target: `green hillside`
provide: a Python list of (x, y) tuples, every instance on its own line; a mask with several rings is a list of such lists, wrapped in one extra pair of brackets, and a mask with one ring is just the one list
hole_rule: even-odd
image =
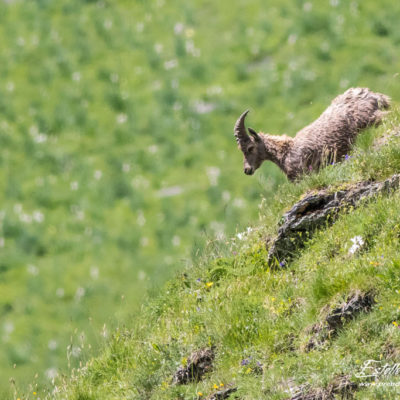
[[(276, 166), (264, 165), (252, 179), (243, 175), (241, 154), (236, 148), (232, 132), (233, 123), (243, 110), (250, 107), (249, 124), (260, 131), (292, 134), (318, 116), (335, 96), (351, 86), (366, 86), (399, 99), (400, 3), (389, 1), (265, 1), (152, 1), (0, 0), (0, 244), (0, 398), (23, 398), (52, 390), (54, 379), (79, 367), (102, 349), (115, 332), (150, 331), (161, 311), (152, 305), (166, 281), (185, 268), (190, 279), (203, 279), (198, 289), (211, 294), (202, 285), (215, 280), (204, 275), (214, 260), (221, 252), (230, 253), (231, 238), (249, 226), (260, 226), (255, 232), (274, 231), (277, 215), (308, 187), (309, 183), (292, 187)], [(372, 178), (395, 171), (395, 166), (376, 156), (375, 163), (366, 162)], [(250, 256), (240, 275), (245, 289), (256, 276), (248, 273), (265, 260), (262, 249), (257, 263)], [(150, 392), (157, 390), (161, 372), (152, 375), (145, 367)], [(247, 312), (234, 308), (238, 324)], [(355, 168), (345, 180), (362, 178)], [(329, 175), (321, 175), (322, 185), (332, 184)], [(261, 241), (254, 239), (249, 248), (262, 248)], [(172, 298), (184, 295), (177, 287)], [(112, 382), (127, 382), (113, 375)], [(120, 374), (128, 373), (122, 363)], [(139, 379), (138, 375), (120, 389)], [(367, 149), (370, 142), (359, 143)]]
[[(367, 360), (376, 360), (377, 366), (394, 365), (400, 362), (400, 191), (396, 190), (373, 197), (356, 208), (344, 210), (334, 224), (321, 229), (311, 238), (304, 242), (305, 248), (283, 267), (267, 264), (266, 244), (275, 236), (280, 217), (305, 193), (326, 187), (331, 192), (344, 189), (359, 181), (383, 180), (400, 171), (400, 113), (396, 111), (377, 132), (372, 130), (364, 134), (351, 158), (339, 165), (333, 165), (295, 185), (287, 183), (281, 186), (273, 201), (262, 206), (261, 221), (249, 231), (233, 237), (229, 242), (210, 247), (206, 253), (207, 257), (183, 271), (167, 284), (162, 292), (143, 307), (141, 315), (131, 329), (121, 328), (116, 330), (101, 356), (93, 359), (66, 379), (58, 381), (50, 398), (77, 400), (110, 399), (211, 399), (210, 395), (231, 388), (238, 390), (229, 399), (290, 399), (291, 390), (302, 388), (306, 394), (332, 390), (338, 397), (295, 397), (299, 399), (346, 398), (363, 399), (395, 399), (399, 397), (398, 377), (397, 372), (371, 379), (359, 377)], [(197, 381), (180, 384), (174, 383), (176, 371), (188, 364), (194, 351), (213, 348), (215, 358), (211, 370)], [(391, 136), (378, 151), (369, 146), (375, 137)], [(342, 304), (358, 298), (362, 302), (347, 308), (347, 314), (340, 315)], [(336, 391), (338, 381), (351, 382), (340, 396)]]

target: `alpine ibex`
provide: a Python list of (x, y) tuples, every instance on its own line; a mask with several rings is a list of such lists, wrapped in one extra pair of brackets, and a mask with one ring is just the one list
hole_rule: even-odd
[(318, 170), (322, 166), (329, 162), (338, 161), (348, 154), (358, 133), (362, 130), (370, 126), (379, 124), (386, 111), (381, 111), (390, 108), (390, 98), (383, 94), (373, 92), (366, 88), (350, 88), (344, 93), (336, 97), (328, 108), (322, 113), (318, 119), (298, 132), (295, 137), (271, 135), (257, 132), (250, 128), (248, 130), (251, 136), (247, 135), (244, 120), (249, 111), (245, 111), (236, 122), (234, 129), (234, 134), (239, 147), (244, 155), (244, 173), (251, 176), (259, 168), (263, 161), (268, 160), (278, 165), (292, 182), (306, 172)]

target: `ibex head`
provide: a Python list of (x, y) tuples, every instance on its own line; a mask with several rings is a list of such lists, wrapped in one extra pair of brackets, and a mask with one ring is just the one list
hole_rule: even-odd
[(247, 110), (239, 117), (235, 125), (234, 130), (234, 134), (237, 142), (240, 149), (243, 153), (244, 157), (244, 173), (248, 175), (252, 175), (260, 166), (265, 159), (266, 153), (265, 147), (264, 143), (262, 139), (253, 129), (249, 128), (248, 130), (251, 136), (247, 134), (244, 122), (245, 118), (249, 111)]

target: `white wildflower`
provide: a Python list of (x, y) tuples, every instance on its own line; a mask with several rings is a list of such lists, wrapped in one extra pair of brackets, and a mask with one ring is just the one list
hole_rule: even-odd
[(208, 167), (206, 170), (207, 175), (211, 186), (216, 186), (218, 183), (218, 179), (220, 175), (221, 172), (219, 168), (217, 167)]
[(250, 227), (249, 226), (246, 230), (246, 231), (238, 233), (236, 236), (239, 240), (243, 240), (251, 233), (253, 229)]
[(183, 32), (184, 28), (184, 27), (183, 23), (179, 23), (181, 22), (177, 23), (176, 23), (174, 27), (174, 33), (177, 35), (181, 34)]
[(58, 375), (57, 369), (54, 367), (47, 369), (45, 372), (46, 377), (51, 380), (55, 379)]
[(241, 198), (235, 198), (233, 201), (233, 206), (236, 208), (244, 208), (245, 206), (245, 200)]
[(221, 239), (221, 240), (225, 238), (225, 224), (221, 222), (216, 221), (212, 221), (210, 224), (210, 227), (214, 232), (217, 239)]
[(130, 167), (131, 168), (129, 163), (124, 163), (122, 166), (122, 171), (126, 173), (130, 171)]
[(157, 43), (154, 45), (154, 49), (157, 54), (159, 54), (163, 52), (163, 45), (161, 43)]
[(21, 222), (29, 224), (32, 223), (32, 216), (28, 214), (24, 213), (22, 213), (19, 218)]
[(76, 358), (79, 357), (82, 351), (82, 349), (78, 346), (72, 346), (71, 353), (72, 356)]
[(39, 223), (42, 223), (44, 220), (44, 215), (41, 211), (37, 210), (33, 212), (33, 220)]
[(166, 61), (164, 64), (164, 68), (167, 70), (168, 70), (172, 69), (178, 66), (178, 61), (175, 59), (171, 59), (173, 60)]
[(349, 250), (349, 254), (355, 254), (358, 250), (362, 248), (362, 247), (365, 243), (362, 237), (360, 236), (356, 236), (350, 239), (353, 244)]
[(94, 177), (96, 180), (100, 180), (102, 176), (102, 171), (100, 170), (96, 170), (94, 173)]
[(175, 102), (173, 105), (173, 110), (176, 111), (180, 111), (182, 108), (182, 104), (179, 102)]
[(53, 339), (48, 342), (48, 349), (53, 351), (57, 349), (58, 345), (57, 341)]
[(117, 115), (116, 120), (118, 124), (122, 124), (126, 123), (127, 119), (128, 119), (127, 115), (123, 113), (121, 113)]
[(79, 72), (74, 72), (72, 75), (72, 80), (76, 82), (79, 82), (81, 79), (81, 73)]
[(28, 264), (27, 268), (27, 272), (32, 275), (35, 276), (37, 276), (39, 272), (38, 266), (37, 268), (36, 266), (32, 264)]
[(149, 146), (148, 149), (147, 149), (150, 154), (156, 154), (158, 151), (158, 146), (154, 144), (154, 145)]
[(209, 102), (205, 102), (200, 100), (199, 101), (195, 101), (193, 104), (193, 108), (196, 113), (201, 114), (206, 114), (212, 112), (216, 108), (215, 104)]
[(80, 301), (85, 294), (85, 289), (82, 287), (78, 287), (75, 294), (75, 299), (76, 301)]
[(140, 175), (139, 175), (132, 179), (131, 184), (135, 189), (145, 189), (149, 187), (150, 183), (146, 178)]
[(173, 246), (177, 247), (178, 246), (181, 244), (181, 240), (179, 236), (176, 235), (172, 238), (172, 242)]
[(222, 199), (226, 202), (227, 202), (231, 199), (231, 195), (229, 191), (223, 191), (222, 195)]
[(207, 94), (211, 96), (214, 95), (218, 95), (223, 93), (223, 88), (220, 86), (212, 86), (208, 88), (207, 89)]
[(9, 321), (8, 321), (6, 322), (5, 322), (3, 326), (4, 330), (6, 333), (7, 334), (11, 334), (14, 330), (15, 328), (13, 322)]
[(99, 276), (99, 268), (96, 266), (92, 266), (90, 270), (90, 275), (93, 280), (97, 280)]
[(179, 195), (184, 192), (184, 189), (180, 186), (173, 186), (169, 187), (163, 188), (158, 191), (158, 197), (162, 198), (167, 197), (172, 197), (178, 195)]
[(143, 211), (139, 210), (138, 213), (137, 220), (137, 224), (140, 226), (144, 226), (146, 222), (146, 219), (144, 215)]

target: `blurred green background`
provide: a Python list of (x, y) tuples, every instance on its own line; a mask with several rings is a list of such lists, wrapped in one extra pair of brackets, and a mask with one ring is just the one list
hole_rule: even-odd
[(78, 365), (97, 349), (117, 325), (130, 325), (148, 289), (152, 293), (179, 268), (197, 256), (206, 242), (231, 236), (256, 221), (260, 199), (269, 197), (285, 178), (275, 166), (266, 164), (251, 179), (242, 173), (242, 157), (232, 135), (233, 124), (243, 110), (250, 107), (249, 125), (260, 131), (292, 134), (317, 117), (335, 96), (351, 86), (366, 86), (399, 99), (400, 2), (389, 0), (342, 1), (262, 0), (218, 1), (199, 0), (109, 1), (47, 0), (25, 1), (0, 0), (0, 387), (5, 393), (33, 382), (48, 386), (56, 375)]

